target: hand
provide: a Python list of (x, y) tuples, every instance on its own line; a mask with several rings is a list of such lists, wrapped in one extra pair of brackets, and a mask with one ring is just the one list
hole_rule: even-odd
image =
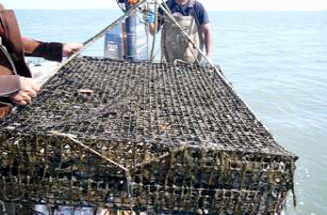
[(36, 97), (37, 95), (37, 93), (40, 89), (40, 87), (34, 82), (32, 78), (26, 78), (24, 77), (18, 76), (19, 86), (20, 84), (20, 90), (12, 95), (9, 96), (9, 97), (14, 104), (21, 105), (26, 105), (31, 103), (32, 99)]
[(155, 15), (153, 14), (147, 14), (145, 17), (145, 22), (150, 23), (154, 23), (155, 21)]
[(63, 53), (64, 57), (68, 57), (75, 53), (76, 52), (78, 52), (83, 46), (82, 44), (78, 43), (65, 43), (63, 46)]

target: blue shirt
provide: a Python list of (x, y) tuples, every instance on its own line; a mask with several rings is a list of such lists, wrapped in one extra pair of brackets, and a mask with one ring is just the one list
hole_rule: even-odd
[[(203, 6), (200, 2), (196, 1), (193, 7), (190, 4), (189, 6), (189, 2), (183, 5), (176, 3), (176, 0), (169, 0), (165, 2), (171, 11), (173, 15), (174, 14), (179, 14), (185, 16), (196, 16), (196, 20), (197, 19), (200, 26), (202, 26), (210, 22), (209, 21), (209, 20), (207, 12)], [(160, 11), (161, 15), (163, 12), (164, 11)]]

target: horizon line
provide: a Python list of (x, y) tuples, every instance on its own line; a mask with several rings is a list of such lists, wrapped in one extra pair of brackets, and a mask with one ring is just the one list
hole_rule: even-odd
[[(215, 12), (327, 12), (327, 10), (208, 10), (206, 11)], [(15, 9), (8, 9), (11, 10), (117, 10), (121, 11), (120, 10), (119, 8), (17, 8)]]

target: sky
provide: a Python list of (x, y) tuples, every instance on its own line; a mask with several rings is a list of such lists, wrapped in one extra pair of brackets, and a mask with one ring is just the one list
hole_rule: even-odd
[[(321, 11), (325, 10), (327, 13), (327, 0), (199, 0), (206, 8), (207, 10), (216, 11)], [(39, 0), (0, 0), (0, 1), (6, 8), (15, 9), (112, 9), (117, 8), (116, 1), (114, 0), (53, 0), (49, 1)]]

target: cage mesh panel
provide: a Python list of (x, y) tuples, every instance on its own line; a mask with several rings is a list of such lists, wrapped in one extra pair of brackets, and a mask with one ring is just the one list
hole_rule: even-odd
[[(62, 68), (59, 73), (48, 81), (32, 105), (19, 109), (17, 113), (3, 121), (0, 133), (0, 200), (28, 204), (41, 202), (53, 205), (57, 204), (106, 206), (118, 209), (130, 209), (141, 211), (169, 213), (254, 214), (272, 214), (281, 210), (288, 192), (293, 186), (294, 161), (298, 158), (277, 144), (271, 135), (233, 91), (213, 72), (208, 68), (185, 64), (177, 65), (163, 64), (131, 63), (91, 57), (79, 57)], [(107, 161), (104, 157), (113, 161), (127, 169), (128, 173), (122, 168)], [(102, 156), (97, 155), (89, 149), (98, 152)]]

